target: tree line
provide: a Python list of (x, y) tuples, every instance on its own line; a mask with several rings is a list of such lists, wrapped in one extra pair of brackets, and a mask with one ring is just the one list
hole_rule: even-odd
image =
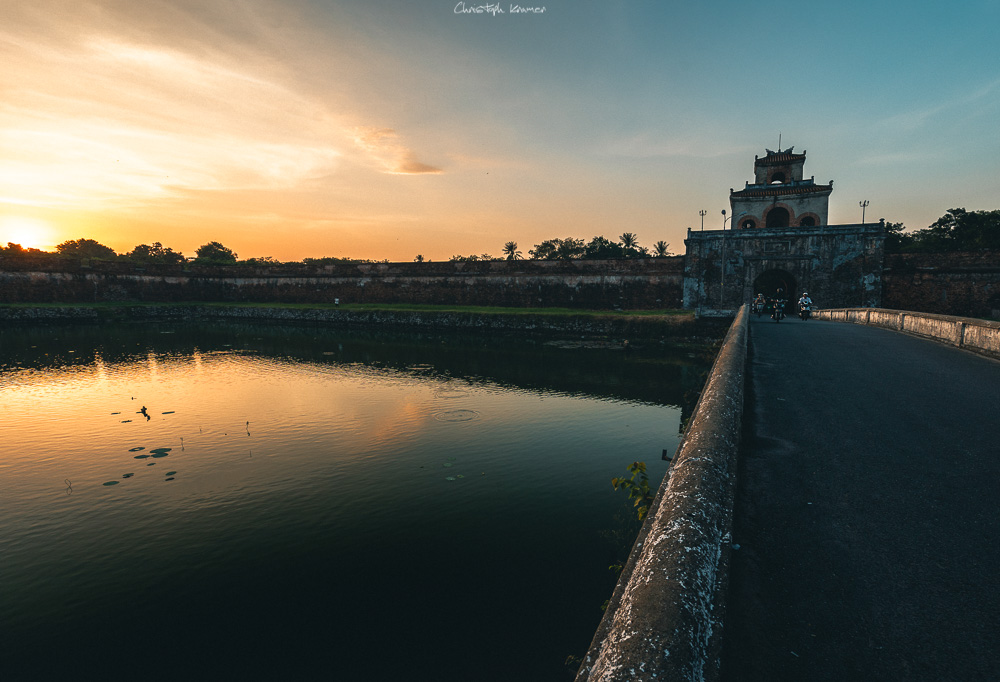
[[(984, 211), (968, 211), (963, 208), (954, 208), (926, 228), (909, 232), (902, 223), (886, 223), (885, 249), (887, 253), (923, 253), (1000, 251), (1000, 210)], [(137, 245), (130, 251), (120, 254), (93, 239), (81, 238), (56, 245), (54, 253), (9, 242), (6, 247), (0, 246), (0, 256), (8, 257), (59, 258), (114, 260), (145, 264), (178, 264), (189, 262), (199, 264), (224, 265), (240, 263), (254, 265), (278, 265), (282, 262), (272, 257), (251, 258), (241, 261), (233, 250), (216, 241), (211, 241), (197, 248), (193, 259), (158, 242)], [(534, 260), (661, 258), (671, 256), (668, 243), (661, 240), (656, 242), (651, 249), (640, 245), (635, 233), (625, 232), (615, 242), (600, 235), (587, 240), (572, 237), (547, 239), (528, 250), (528, 257)], [(507, 241), (499, 257), (487, 254), (451, 257), (450, 261), (477, 261), (520, 260), (525, 257), (515, 241)], [(321, 257), (292, 262), (308, 265), (322, 265), (338, 263), (385, 263), (389, 261), (330, 257)], [(424, 257), (419, 255), (413, 260), (424, 263)]]
[[(669, 251), (669, 244), (662, 240), (655, 243), (652, 250), (639, 244), (635, 233), (627, 232), (619, 237), (618, 241), (612, 241), (602, 236), (595, 236), (588, 242), (574, 237), (547, 239), (528, 251), (530, 259), (538, 260), (600, 259), (661, 258), (672, 255)], [(516, 242), (510, 241), (504, 245), (501, 257), (495, 257), (488, 254), (464, 256), (459, 255), (451, 257), (451, 261), (521, 260), (523, 256)], [(415, 260), (422, 261), (422, 255)]]
[(927, 253), (993, 251), (1000, 251), (1000, 210), (984, 211), (968, 211), (964, 208), (954, 208), (948, 210), (946, 214), (926, 228), (906, 233), (903, 223), (886, 223), (886, 232), (885, 251), (891, 253)]
[[(247, 264), (252, 265), (279, 265), (283, 262), (269, 256), (239, 260), (236, 252), (217, 241), (211, 241), (197, 248), (193, 258), (187, 258), (181, 253), (159, 243), (137, 245), (130, 251), (119, 254), (109, 247), (93, 239), (82, 238), (63, 242), (55, 247), (55, 253), (34, 248), (25, 248), (18, 244), (9, 241), (6, 247), (0, 246), (0, 256), (15, 258), (31, 257), (36, 258), (92, 259), (96, 260), (129, 262), (139, 264), (176, 264), (189, 263), (215, 265)], [(299, 262), (308, 265), (321, 265), (339, 262), (389, 262), (331, 257), (306, 258)]]

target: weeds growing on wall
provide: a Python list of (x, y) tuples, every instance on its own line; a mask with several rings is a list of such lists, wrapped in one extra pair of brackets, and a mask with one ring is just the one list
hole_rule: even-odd
[(642, 521), (645, 517), (653, 500), (654, 494), (650, 488), (648, 476), (646, 472), (646, 464), (642, 462), (633, 462), (627, 469), (632, 474), (629, 479), (616, 477), (612, 479), (612, 484), (615, 490), (621, 490), (627, 492), (629, 499), (633, 500), (638, 519)]

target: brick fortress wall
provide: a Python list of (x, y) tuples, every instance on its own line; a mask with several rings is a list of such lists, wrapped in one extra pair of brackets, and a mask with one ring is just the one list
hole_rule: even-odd
[(394, 303), (535, 307), (655, 309), (681, 307), (683, 256), (631, 260), (511, 261), (404, 263), (341, 263), (319, 266), (290, 265), (266, 266), (135, 265), (121, 262), (0, 259), (0, 302), (179, 302), (202, 301), (303, 303)]
[(884, 308), (980, 318), (1000, 318), (1000, 252), (980, 252), (976, 253), (895, 254), (885, 256), (882, 304)]

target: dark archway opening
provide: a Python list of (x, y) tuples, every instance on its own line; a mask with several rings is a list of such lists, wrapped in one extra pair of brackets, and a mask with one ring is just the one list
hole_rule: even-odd
[(781, 296), (786, 302), (786, 315), (790, 309), (789, 301), (797, 300), (798, 296), (793, 294), (797, 289), (797, 283), (795, 279), (789, 272), (778, 269), (772, 269), (762, 273), (753, 281), (753, 294), (761, 293), (769, 302), (778, 295), (779, 290), (781, 290)]
[(786, 182), (786, 178), (783, 172), (777, 172), (772, 175), (770, 184), (782, 184)]
[(816, 225), (815, 219), (811, 216), (805, 216), (800, 221), (800, 226), (812, 227)]
[(782, 207), (773, 207), (768, 213), (766, 217), (766, 227), (770, 228), (775, 227), (789, 227), (790, 221), (790, 216), (788, 210)]

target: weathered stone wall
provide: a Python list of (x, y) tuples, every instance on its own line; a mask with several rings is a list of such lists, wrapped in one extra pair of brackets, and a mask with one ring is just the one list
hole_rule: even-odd
[(0, 302), (102, 302), (107, 301), (162, 302), (207, 301), (309, 303), (340, 301), (344, 303), (411, 303), (491, 306), (652, 309), (681, 307), (683, 257), (629, 260), (509, 261), (418, 263), (340, 263), (322, 266), (198, 266), (190, 265), (138, 267), (128, 263), (6, 259), (0, 262)]
[[(768, 273), (777, 273), (795, 290), (785, 290), (791, 301), (806, 290), (820, 307), (843, 307), (853, 305), (877, 306), (880, 299), (883, 256), (884, 230), (879, 224), (776, 228), (703, 232), (689, 231), (685, 244), (687, 248), (684, 283), (684, 307), (733, 315), (739, 306), (752, 300), (754, 281)], [(762, 291), (767, 296), (774, 291)]]
[(62, 306), (0, 305), (0, 324), (21, 323), (96, 323), (126, 320), (170, 321), (215, 320), (240, 323), (255, 322), (318, 324), (333, 327), (372, 328), (396, 328), (441, 331), (461, 331), (496, 334), (541, 335), (570, 335), (575, 339), (583, 336), (638, 340), (698, 340), (711, 342), (723, 336), (730, 320), (715, 318), (699, 319), (689, 314), (656, 315), (586, 314), (549, 315), (524, 312), (479, 312), (409, 311), (373, 309), (347, 310), (334, 307), (303, 307), (289, 308), (278, 305), (222, 305), (218, 304), (166, 305), (151, 304), (137, 305), (126, 304), (108, 306), (72, 305)]
[(974, 253), (893, 254), (886, 257), (883, 279), (883, 305), (887, 308), (972, 317), (1000, 318), (1000, 253), (994, 252)]

